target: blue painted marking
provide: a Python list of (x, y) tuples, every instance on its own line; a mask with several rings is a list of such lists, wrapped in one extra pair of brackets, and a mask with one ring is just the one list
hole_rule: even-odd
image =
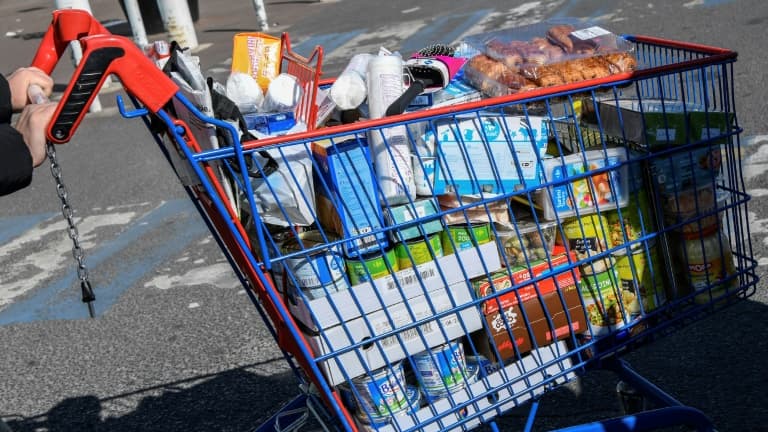
[(424, 26), (420, 30), (403, 41), (401, 44), (400, 52), (404, 57), (408, 57), (422, 48), (433, 43), (438, 43), (449, 44), (453, 42), (457, 39), (486, 16), (494, 10), (492, 9), (482, 9), (468, 15), (444, 15), (437, 18), (431, 23)]
[[(144, 235), (161, 225), (168, 218), (182, 216), (175, 223), (166, 225), (169, 242), (145, 255), (123, 262), (121, 267), (126, 269), (115, 276), (108, 285), (92, 270), (89, 276), (96, 296), (95, 309), (97, 313), (103, 313), (115, 302), (124, 291), (155, 266), (172, 255), (181, 251), (187, 244), (208, 232), (207, 227), (199, 220), (197, 211), (189, 200), (175, 200), (167, 202), (134, 222), (129, 229), (115, 239), (86, 257), (86, 264), (93, 270), (106, 260), (137, 241)], [(88, 316), (86, 307), (80, 300), (80, 291), (76, 272), (74, 268), (63, 277), (44, 288), (36, 290), (28, 297), (12, 304), (0, 313), (0, 325), (18, 322), (28, 322), (36, 320), (84, 318)]]
[(324, 56), (326, 56), (351, 39), (368, 30), (365, 29), (360, 29), (348, 32), (340, 33), (332, 33), (313, 36), (303, 41), (292, 46), (293, 51), (307, 58), (318, 44), (323, 47)]
[(20, 235), (43, 221), (48, 219), (56, 215), (56, 213), (42, 213), (33, 215), (8, 217), (0, 220), (0, 244), (6, 244), (12, 239)]

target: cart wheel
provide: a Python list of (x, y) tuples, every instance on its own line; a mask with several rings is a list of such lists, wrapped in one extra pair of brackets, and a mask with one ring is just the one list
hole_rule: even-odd
[(647, 410), (648, 406), (647, 400), (644, 395), (639, 392), (629, 384), (624, 381), (618, 381), (616, 388), (617, 395), (621, 407), (624, 414), (627, 415), (633, 414)]

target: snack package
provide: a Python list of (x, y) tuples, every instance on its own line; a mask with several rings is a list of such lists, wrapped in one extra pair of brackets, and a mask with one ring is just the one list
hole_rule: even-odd
[(257, 81), (263, 92), (267, 92), (270, 83), (280, 72), (282, 56), (281, 38), (257, 32), (250, 33), (237, 33), (233, 39), (233, 49), (231, 73), (245, 73), (250, 75)]
[(618, 73), (634, 71), (637, 67), (633, 44), (601, 27), (572, 23), (545, 23), (547, 22), (466, 37), (463, 42), (466, 50), (472, 54), (464, 70), (466, 80), (489, 96), (499, 96), (542, 87), (574, 83), (580, 81), (605, 77)]

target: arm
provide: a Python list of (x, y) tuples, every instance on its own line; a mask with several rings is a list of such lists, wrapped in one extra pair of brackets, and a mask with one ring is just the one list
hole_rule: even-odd
[(0, 75), (0, 196), (12, 193), (29, 185), (31, 181), (33, 168), (32, 157), (22, 135), (10, 125), (12, 113), (11, 95), (9, 85), (6, 79)]

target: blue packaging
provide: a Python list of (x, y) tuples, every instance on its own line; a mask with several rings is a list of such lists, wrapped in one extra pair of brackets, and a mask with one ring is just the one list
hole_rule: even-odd
[(349, 257), (355, 257), (373, 250), (380, 250), (387, 247), (389, 243), (386, 235), (381, 230), (384, 225), (377, 184), (366, 140), (362, 137), (349, 139), (325, 140), (314, 142), (312, 146), (312, 153), (318, 167), (313, 173), (315, 184), (317, 216), (319, 223), (326, 229), (348, 240), (343, 243), (344, 253)]
[[(434, 157), (422, 157), (424, 168), (416, 177), (417, 190), (433, 190), (435, 194), (456, 193), (461, 195), (484, 193), (510, 193), (525, 186), (530, 188), (540, 185), (542, 168), (540, 161), (545, 155), (548, 141), (548, 122), (545, 118), (500, 115), (495, 112), (458, 116), (454, 119), (437, 123), (436, 134), (429, 131), (425, 134), (424, 141), (435, 145)], [(420, 161), (414, 161), (414, 167), (421, 167)]]
[(243, 115), (248, 130), (255, 130), (264, 134), (270, 135), (285, 131), (290, 129), (296, 125), (294, 113), (289, 111), (290, 112), (272, 113), (251, 113)]

